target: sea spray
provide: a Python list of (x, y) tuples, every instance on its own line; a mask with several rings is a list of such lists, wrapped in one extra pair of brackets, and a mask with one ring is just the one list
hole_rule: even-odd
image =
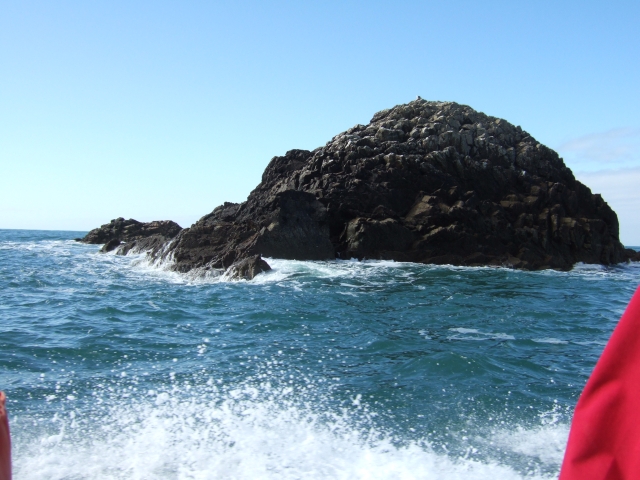
[[(270, 379), (249, 381), (243, 385), (226, 385), (211, 378), (201, 385), (179, 380), (145, 392), (138, 381), (118, 381), (84, 399), (71, 399), (63, 395), (53, 417), (21, 418), (15, 423), (18, 429), (16, 475), (24, 479), (107, 478), (119, 479), (132, 478), (158, 479), (185, 478), (381, 478), (451, 478), (482, 479), (551, 478), (560, 459), (567, 431), (565, 426), (541, 424), (531, 430), (514, 424), (490, 436), (488, 430), (474, 433), (472, 440), (457, 432), (458, 446), (441, 444), (434, 448), (429, 438), (406, 440), (376, 423), (376, 410), (360, 400), (336, 404), (323, 386), (314, 384), (310, 378), (302, 378), (304, 386), (291, 387), (287, 376), (275, 386)], [(503, 449), (510, 462), (485, 454), (489, 445)]]

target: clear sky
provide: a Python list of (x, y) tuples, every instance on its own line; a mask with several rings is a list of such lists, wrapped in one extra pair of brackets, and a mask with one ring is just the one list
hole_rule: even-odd
[(26, 1), (3, 1), (0, 16), (0, 228), (88, 230), (119, 216), (141, 220), (172, 219), (186, 227), (224, 201), (243, 201), (257, 183), (270, 158), (293, 148), (314, 149), (356, 123), (367, 123), (375, 112), (421, 96), (425, 99), (455, 101), (519, 125), (543, 143), (557, 150), (577, 176), (607, 200), (620, 217), (622, 243), (640, 246), (640, 2), (402, 1), (249, 2), (77, 1)]

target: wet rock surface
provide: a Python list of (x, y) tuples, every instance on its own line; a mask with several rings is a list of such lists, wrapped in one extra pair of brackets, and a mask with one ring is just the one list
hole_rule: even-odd
[(132, 219), (125, 220), (124, 218), (120, 217), (110, 222), (90, 231), (85, 237), (76, 239), (77, 241), (90, 244), (104, 244), (112, 250), (111, 246), (116, 245), (114, 241), (129, 242), (153, 236), (159, 236), (168, 239), (174, 238), (182, 229), (177, 223), (169, 220), (165, 221), (154, 221), (145, 223)]
[[(639, 258), (623, 247), (618, 238), (618, 221), (615, 213), (600, 196), (575, 179), (556, 152), (544, 146), (519, 127), (455, 103), (418, 100), (376, 113), (368, 125), (358, 125), (334, 137), (325, 146), (312, 151), (292, 150), (270, 161), (258, 186), (242, 204), (225, 203), (174, 237), (170, 244), (148, 248), (155, 258), (171, 258), (175, 270), (185, 272), (198, 267), (226, 270), (235, 263), (256, 256), (308, 260), (342, 258), (377, 259), (472, 266), (495, 265), (526, 269), (569, 269), (577, 262), (611, 264)], [(107, 237), (111, 223), (87, 235), (101, 244), (117, 236)]]
[(106, 253), (114, 250), (120, 246), (122, 242), (118, 239), (111, 239), (103, 245), (100, 251), (102, 253)]
[(271, 268), (266, 261), (263, 260), (260, 255), (255, 255), (236, 262), (224, 273), (229, 280), (250, 280), (260, 273), (261, 273), (271, 270)]

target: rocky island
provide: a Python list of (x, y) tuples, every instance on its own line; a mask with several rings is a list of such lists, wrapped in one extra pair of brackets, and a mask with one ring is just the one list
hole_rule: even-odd
[(154, 261), (167, 261), (172, 269), (181, 273), (194, 270), (226, 272), (229, 277), (249, 279), (270, 268), (261, 256), (296, 260), (359, 259), (384, 259), (411, 262), (476, 266), (502, 266), (530, 270), (549, 269), (569, 270), (577, 262), (608, 265), (639, 258), (636, 252), (625, 249), (619, 240), (617, 215), (598, 194), (576, 180), (557, 153), (541, 144), (521, 128), (453, 102), (432, 102), (419, 99), (375, 114), (368, 125), (356, 125), (313, 151), (293, 150), (270, 161), (259, 184), (242, 204), (224, 203), (184, 230), (172, 221), (142, 223), (121, 218), (92, 231), (80, 241), (105, 245), (103, 251), (114, 250), (121, 254), (146, 251)]

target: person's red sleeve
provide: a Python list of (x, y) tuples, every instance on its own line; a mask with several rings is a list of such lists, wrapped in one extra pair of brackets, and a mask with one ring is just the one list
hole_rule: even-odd
[(614, 331), (591, 375), (577, 403), (559, 480), (627, 480), (640, 479), (640, 287), (635, 293)]
[(0, 480), (11, 480), (12, 473), (11, 468), (11, 444), (8, 417), (5, 407), (5, 396), (3, 392), (0, 392)]

